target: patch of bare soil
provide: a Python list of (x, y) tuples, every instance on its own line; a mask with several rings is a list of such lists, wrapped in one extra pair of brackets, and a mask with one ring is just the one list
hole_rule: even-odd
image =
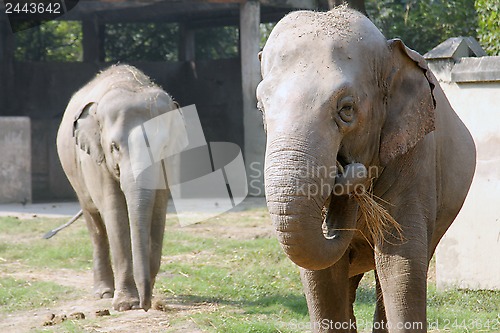
[[(16, 333), (46, 330), (50, 332), (64, 332), (61, 318), (65, 317), (64, 321), (75, 321), (86, 332), (153, 332), (201, 332), (193, 320), (184, 320), (181, 325), (172, 324), (172, 320), (176, 318), (189, 318), (193, 313), (202, 312), (209, 312), (214, 310), (214, 305), (205, 303), (197, 304), (184, 304), (174, 299), (161, 299), (155, 298), (153, 302), (153, 308), (147, 312), (140, 310), (121, 312), (113, 310), (110, 299), (95, 300), (92, 295), (92, 272), (78, 272), (62, 269), (52, 270), (42, 269), (37, 271), (31, 270), (23, 270), (21, 263), (3, 265), (0, 277), (7, 276), (28, 281), (47, 281), (75, 288), (81, 289), (83, 297), (79, 299), (66, 300), (45, 308), (23, 311), (0, 315), (0, 332), (5, 333)], [(82, 313), (85, 318), (79, 318)], [(109, 314), (105, 313), (108, 309)]]
[[(140, 310), (117, 312), (112, 309), (111, 300), (95, 300), (88, 297), (76, 300), (67, 301), (48, 308), (17, 312), (0, 317), (0, 330), (4, 333), (15, 333), (46, 330), (53, 332), (64, 332), (61, 322), (49, 320), (55, 316), (55, 320), (63, 316), (72, 321), (78, 322), (78, 326), (86, 332), (155, 332), (202, 332), (193, 321), (184, 321), (181, 326), (172, 325), (171, 320), (179, 316), (189, 318), (190, 314), (196, 311), (204, 311), (203, 306), (183, 306), (165, 303), (166, 311), (152, 309), (147, 312)], [(71, 318), (76, 314), (83, 313), (86, 317), (82, 319)], [(97, 313), (109, 310), (110, 315), (104, 315)], [(210, 311), (208, 304), (206, 311)]]
[(181, 227), (182, 230), (191, 231), (195, 234), (200, 233), (214, 237), (239, 240), (249, 240), (261, 238), (270, 238), (275, 237), (274, 230), (268, 214), (265, 210), (258, 214), (246, 212), (232, 213), (233, 215), (238, 214), (242, 222), (234, 223), (232, 224), (226, 221), (220, 220), (216, 218), (212, 221)]

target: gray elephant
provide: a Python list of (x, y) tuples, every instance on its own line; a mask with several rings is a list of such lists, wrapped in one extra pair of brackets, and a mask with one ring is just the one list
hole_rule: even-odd
[[(145, 122), (177, 108), (171, 97), (140, 71), (132, 66), (118, 65), (107, 69), (82, 88), (70, 99), (57, 135), (57, 147), (62, 166), (78, 197), (93, 242), (93, 259), (94, 291), (99, 298), (113, 298), (113, 307), (119, 311), (141, 308), (147, 311), (151, 306), (152, 290), (160, 265), (166, 210), (169, 194), (167, 186), (155, 188), (156, 179), (149, 176), (141, 177), (131, 161), (132, 145), (139, 147)], [(159, 128), (154, 137), (150, 137), (149, 147), (165, 145), (173, 140), (169, 135), (168, 128)]]
[[(263, 79), (257, 89), (258, 106), (263, 113), (267, 138), (265, 162), (265, 184), (267, 204), (280, 243), (285, 253), (300, 269), (313, 330), (320, 332), (356, 332), (353, 304), (357, 287), (364, 273), (375, 269), (378, 299), (375, 316), (374, 332), (426, 332), (426, 283), (428, 264), (439, 241), (458, 213), (466, 197), (475, 169), (475, 145), (469, 132), (451, 107), (438, 83), (419, 54), (409, 49), (399, 40), (386, 40), (379, 30), (361, 13), (342, 7), (328, 12), (299, 11), (291, 13), (280, 21), (273, 30), (261, 54), (261, 70)], [(401, 227), (401, 238), (394, 228), (385, 231), (385, 240), (375, 242), (366, 231), (368, 222), (358, 211), (358, 203), (352, 194), (332, 193), (337, 172), (324, 172), (336, 169), (337, 164), (347, 167), (362, 163), (369, 172), (374, 193)], [(329, 202), (326, 218), (327, 232), (323, 231), (322, 209)], [(358, 181), (364, 182), (364, 175)]]

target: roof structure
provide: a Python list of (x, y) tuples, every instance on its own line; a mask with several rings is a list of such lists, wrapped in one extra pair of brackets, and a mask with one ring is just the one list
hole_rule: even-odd
[(431, 50), (424, 55), (424, 58), (428, 59), (453, 59), (456, 61), (464, 57), (481, 57), (486, 56), (486, 54), (477, 41), (472, 37), (454, 37), (448, 39)]
[[(221, 25), (237, 25), (239, 21), (240, 5), (246, 2), (242, 0), (78, 0), (64, 0), (65, 14), (59, 17), (60, 20), (85, 20), (91, 18), (97, 19), (100, 23), (129, 22), (156, 22), (154, 21), (189, 23), (190, 25), (203, 27)], [(261, 22), (277, 21), (285, 14), (294, 9), (314, 9), (318, 7), (318, 0), (255, 0), (261, 6)], [(24, 20), (33, 18), (28, 14), (18, 13), (15, 19)], [(0, 5), (0, 9), (5, 6), (3, 1)]]

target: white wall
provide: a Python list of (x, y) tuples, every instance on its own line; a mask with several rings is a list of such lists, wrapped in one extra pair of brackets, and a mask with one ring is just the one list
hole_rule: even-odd
[[(452, 106), (471, 132), (477, 148), (477, 164), (475, 176), (468, 196), (462, 209), (455, 221), (443, 238), (436, 252), (436, 272), (438, 288), (456, 287), (474, 289), (500, 289), (500, 82), (473, 82), (467, 83), (441, 82), (440, 83)], [(440, 73), (435, 71), (438, 77)]]
[(0, 117), (0, 203), (26, 203), (31, 202), (32, 195), (31, 188), (31, 158), (30, 119), (27, 117)]

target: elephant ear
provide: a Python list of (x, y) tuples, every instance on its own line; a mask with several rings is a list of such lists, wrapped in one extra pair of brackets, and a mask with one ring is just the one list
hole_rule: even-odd
[(100, 165), (104, 160), (104, 155), (101, 144), (100, 127), (96, 115), (97, 103), (92, 102), (85, 105), (76, 116), (73, 125), (73, 135), (75, 138), (76, 145), (82, 150), (88, 154)]
[(380, 160), (382, 165), (386, 165), (395, 158), (406, 153), (412, 148), (427, 134), (435, 129), (434, 123), (436, 102), (434, 98), (433, 91), (436, 83), (422, 56), (416, 52), (406, 47), (401, 40), (396, 39), (388, 41), (392, 57), (391, 63), (392, 67), (387, 79), (386, 114), (386, 119), (382, 129), (380, 148)]

